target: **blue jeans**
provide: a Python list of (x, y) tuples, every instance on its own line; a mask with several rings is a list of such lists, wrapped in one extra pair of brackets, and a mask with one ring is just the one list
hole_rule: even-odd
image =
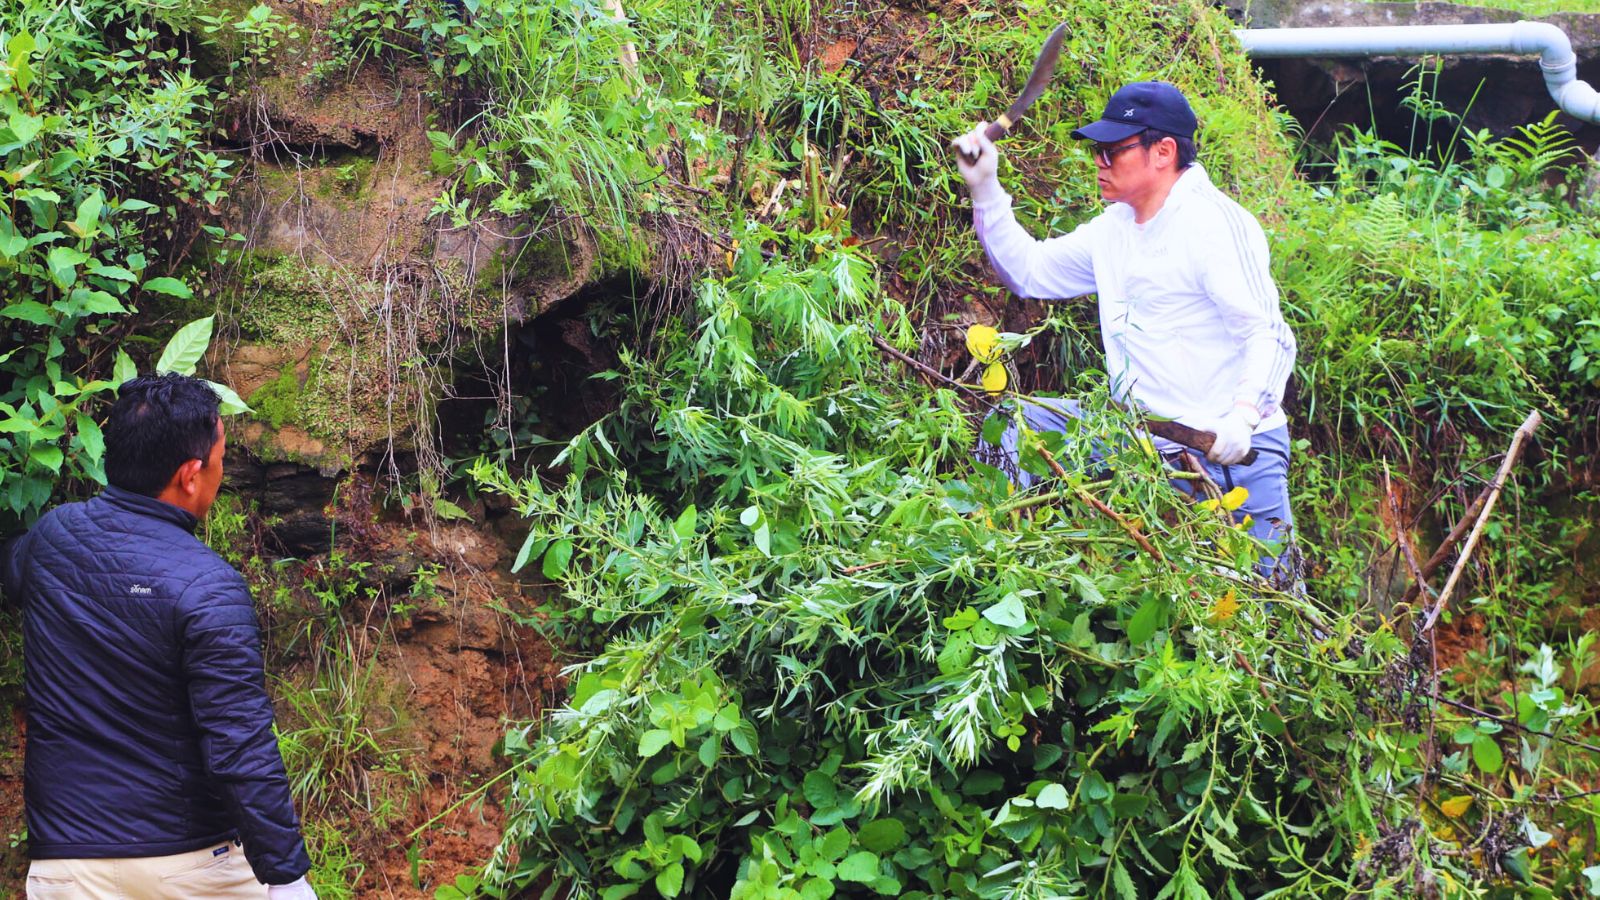
[[(1287, 587), (1295, 582), (1296, 574), (1291, 544), (1294, 522), (1290, 506), (1287, 480), (1290, 455), (1288, 428), (1282, 426), (1252, 435), (1251, 446), (1259, 452), (1254, 464), (1226, 466), (1214, 463), (1195, 450), (1191, 455), (1198, 459), (1211, 479), (1224, 491), (1243, 486), (1249, 493), (1241, 507), (1233, 512), (1236, 523), (1250, 517), (1249, 533), (1260, 541), (1283, 545), (1277, 555), (1263, 557), (1257, 571), (1276, 585)], [(1041, 479), (1018, 466), (1019, 434), (1014, 420), (1006, 428), (998, 447), (980, 442), (974, 458), (1000, 469), (1021, 491), (1031, 487)], [(1062, 398), (1037, 398), (1023, 402), (1022, 416), (1031, 431), (1070, 432), (1069, 420), (1082, 418), (1078, 401)], [(1173, 486), (1190, 497), (1199, 497), (1202, 488), (1191, 479), (1172, 479)], [(1165, 456), (1169, 467), (1185, 469), (1177, 454)], [(1101, 458), (1097, 439), (1090, 461)]]

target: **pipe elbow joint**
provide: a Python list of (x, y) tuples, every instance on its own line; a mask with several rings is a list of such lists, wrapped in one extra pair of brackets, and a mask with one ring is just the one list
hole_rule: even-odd
[(1518, 21), (1511, 26), (1513, 50), (1521, 54), (1540, 54), (1541, 66), (1549, 78), (1550, 74), (1576, 72), (1576, 57), (1569, 38), (1561, 28), (1550, 23), (1531, 21)]
[(1586, 82), (1572, 79), (1553, 92), (1558, 105), (1563, 111), (1575, 117), (1591, 123), (1600, 123), (1600, 92)]

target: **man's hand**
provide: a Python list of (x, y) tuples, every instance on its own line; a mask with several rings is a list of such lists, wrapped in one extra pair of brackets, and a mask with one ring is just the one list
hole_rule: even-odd
[(1235, 405), (1229, 413), (1213, 422), (1209, 430), (1214, 431), (1215, 439), (1207, 456), (1210, 460), (1221, 465), (1233, 465), (1243, 461), (1251, 447), (1251, 440), (1255, 427), (1260, 421), (1260, 414), (1254, 407), (1244, 403)]
[(268, 885), (268, 900), (317, 900), (317, 895), (304, 876), (296, 881), (285, 885)]
[(958, 169), (969, 190), (974, 207), (979, 207), (1006, 197), (998, 179), (998, 150), (995, 144), (983, 134), (988, 123), (980, 122), (973, 130), (952, 142), (952, 146), (958, 150), (957, 159)]

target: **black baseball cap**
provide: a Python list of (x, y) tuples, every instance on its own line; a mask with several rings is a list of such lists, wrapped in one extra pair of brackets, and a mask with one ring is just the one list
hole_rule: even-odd
[(1099, 119), (1072, 132), (1072, 137), (1103, 143), (1115, 143), (1148, 129), (1155, 129), (1172, 135), (1191, 139), (1197, 126), (1197, 120), (1187, 100), (1176, 86), (1166, 82), (1149, 81), (1127, 84), (1113, 94)]

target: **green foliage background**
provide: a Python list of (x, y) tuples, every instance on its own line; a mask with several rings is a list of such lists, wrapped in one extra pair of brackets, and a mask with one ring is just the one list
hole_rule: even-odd
[[(738, 5), (636, 0), (621, 21), (593, 0), (359, 0), (334, 10), (315, 79), (337, 79), (359, 64), (426, 66), (438, 97), (474, 97), (483, 107), (434, 131), (434, 165), (454, 173), (434, 212), (455, 224), (491, 216), (582, 225), (602, 246), (606, 271), (656, 281), (661, 293), (594, 324), (622, 341), (618, 408), (547, 457), (465, 463), (473, 487), (510, 497), (531, 528), (517, 560), (561, 586), (551, 628), (581, 651), (566, 708), (505, 734), (509, 827), (494, 860), (439, 895), (634, 896), (1566, 896), (1596, 892), (1593, 715), (1580, 683), (1592, 644), (1563, 590), (1561, 556), (1582, 540), (1600, 357), (1600, 241), (1559, 130), (1538, 123), (1507, 139), (1461, 132), (1418, 84), (1412, 108), (1451, 139), (1418, 154), (1359, 133), (1330, 148), (1300, 148), (1212, 7), (1192, 0), (975, 3), (947, 9), (778, 0)], [(1043, 35), (1060, 20), (1071, 29), (1054, 87), (1007, 145), (1001, 175), (1038, 233), (1060, 233), (1097, 212), (1091, 163), (1067, 134), (1124, 81), (1163, 77), (1185, 88), (1201, 117), (1204, 165), (1268, 227), (1286, 310), (1300, 340), (1294, 486), (1311, 572), (1306, 596), (1277, 595), (1251, 578), (1258, 547), (1223, 517), (1176, 500), (1163, 467), (1136, 442), (1113, 442), (1108, 481), (1088, 479), (1085, 440), (1036, 437), (1024, 464), (1068, 475), (1024, 496), (967, 458), (988, 412), (971, 390), (924, 388), (878, 342), (918, 354), (953, 346), (942, 317), (997, 295), (982, 267), (947, 141), (1005, 104)], [(86, 0), (70, 9), (13, 3), (0, 21), (7, 63), (0, 75), (1, 276), (0, 489), (9, 525), (100, 479), (94, 407), (163, 326), (157, 298), (193, 299), (184, 279), (190, 235), (228, 243), (210, 222), (232, 170), (207, 143), (219, 103), (247, 91), (286, 27), (265, 5), (241, 14)], [(1493, 469), (1493, 457), (1531, 405), (1551, 419), (1508, 496), (1517, 527), (1497, 519), (1460, 608), (1484, 615), (1490, 637), (1460, 681), (1433, 685), (1427, 644), (1372, 563), (1394, 554), (1382, 487), (1389, 468), (1421, 499), (1423, 529), (1451, 523)], [(1046, 322), (1031, 358), (1079, 374), (1095, 434), (1124, 434), (1130, 424), (1096, 387), (1091, 319), (1070, 309)], [(191, 41), (226, 42), (230, 66), (198, 80), (184, 54)], [(833, 69), (818, 50), (874, 34)]]
[[(1431, 704), (1405, 611), (1373, 605), (1372, 546), (1387, 542), (1376, 491), (1384, 458), (1437, 497), (1468, 500), (1485, 456), (1535, 404), (1558, 417), (1530, 480), (1548, 489), (1582, 466), (1596, 266), (1591, 214), (1545, 186), (1564, 139), (1546, 124), (1504, 141), (1457, 132), (1453, 155), (1417, 157), (1370, 137), (1351, 135), (1313, 187), (1292, 172), (1289, 139), (1214, 11), (1187, 3), (979, 6), (953, 18), (899, 13), (891, 26), (919, 56), (914, 78), (824, 71), (812, 51), (862, 14), (817, 4), (757, 4), (758, 41), (722, 25), (721, 11), (645, 1), (628, 6), (644, 67), (642, 101), (618, 59), (617, 27), (585, 4), (557, 5), (535, 26), (541, 47), (595, 89), (578, 103), (525, 91), (496, 73), (541, 68), (506, 36), (529, 29), (514, 7), (483, 7), (478, 20), (503, 55), (484, 76), (506, 104), (488, 155), (551, 176), (486, 192), (605, 209), (598, 227), (664, 212), (725, 238), (731, 272), (707, 265), (686, 313), (654, 335), (656, 353), (624, 361), (622, 408), (575, 439), (544, 474), (520, 478), (485, 463), (476, 479), (512, 497), (534, 525), (521, 558), (564, 586), (568, 634), (603, 636), (604, 648), (575, 668), (572, 704), (538, 729), (509, 733), (512, 828), (478, 891), (529, 883), (615, 898), (636, 893), (824, 897), (840, 892), (914, 896), (1563, 895), (1592, 888), (1596, 870), (1579, 840), (1595, 812), (1581, 788), (1595, 758), (1558, 740), (1593, 720), (1576, 690), (1590, 641), (1522, 614), (1549, 585), (1551, 558), (1509, 540), (1487, 550), (1489, 578), (1471, 603), (1499, 626), (1465, 697), (1499, 718)], [(870, 343), (874, 332), (902, 343), (954, 291), (984, 292), (945, 141), (1002, 104), (1044, 32), (1060, 19), (1072, 27), (1056, 89), (1008, 146), (1003, 177), (1042, 231), (1062, 231), (1095, 212), (1090, 166), (1065, 134), (1127, 79), (1161, 77), (1184, 86), (1201, 114), (1206, 167), (1268, 223), (1290, 318), (1301, 337), (1298, 500), (1315, 569), (1309, 603), (1270, 595), (1245, 577), (1253, 551), (1232, 531), (1175, 504), (1158, 467), (1132, 447), (1114, 457), (1109, 483), (1067, 482), (1021, 500), (963, 459), (976, 434), (963, 395), (916, 387)], [(753, 221), (743, 192), (757, 175), (795, 178), (804, 195), (774, 220)], [(585, 123), (564, 135), (587, 146), (556, 165), (520, 130), (553, 121)], [(875, 268), (854, 241), (885, 229), (904, 247), (890, 273)], [(1054, 339), (1063, 360), (1093, 360), (1094, 332), (1074, 319)], [(662, 150), (696, 160), (689, 196), (666, 189)], [(1086, 492), (1154, 534), (1155, 554), (1086, 502)], [(1572, 522), (1536, 515), (1526, 530), (1558, 541)], [(1081, 472), (1082, 441), (1043, 445)], [(1418, 90), (1418, 117), (1448, 119)], [(574, 160), (605, 160), (567, 183)], [(1500, 672), (1523, 682), (1501, 697)]]

